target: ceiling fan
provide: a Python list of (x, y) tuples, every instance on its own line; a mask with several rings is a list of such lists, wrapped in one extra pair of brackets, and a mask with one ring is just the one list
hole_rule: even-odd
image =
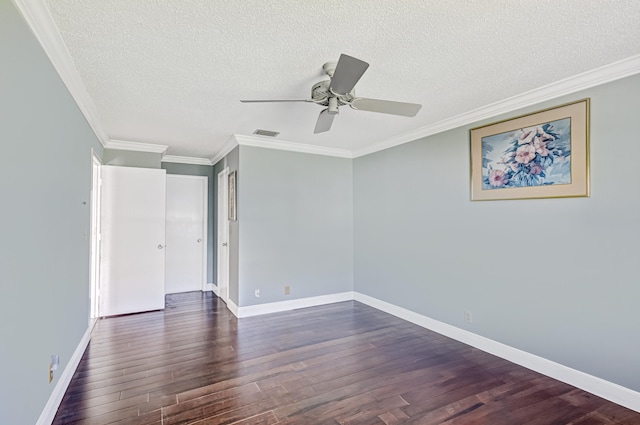
[(349, 105), (353, 109), (410, 117), (414, 117), (421, 108), (420, 104), (356, 97), (354, 87), (370, 65), (366, 62), (342, 53), (338, 62), (328, 62), (322, 67), (330, 79), (317, 83), (311, 88), (311, 99), (259, 100), (240, 100), (245, 103), (282, 102), (309, 102), (328, 107), (320, 112), (315, 128), (314, 133), (321, 133), (330, 130), (335, 117), (339, 112), (339, 106)]

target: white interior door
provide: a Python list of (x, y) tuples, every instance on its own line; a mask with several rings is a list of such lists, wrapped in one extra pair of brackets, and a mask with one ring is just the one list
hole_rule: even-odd
[(166, 170), (110, 166), (102, 166), (102, 211), (101, 218), (102, 230), (100, 311), (102, 316), (107, 316), (155, 310), (164, 308), (165, 249), (165, 214)]
[(228, 245), (229, 237), (228, 206), (228, 168), (218, 173), (217, 216), (217, 284), (219, 297), (226, 303), (228, 302), (229, 259), (229, 249)]
[(174, 293), (203, 290), (206, 284), (206, 260), (207, 244), (206, 240), (207, 210), (207, 177), (197, 176), (167, 175), (166, 226), (166, 268), (165, 289), (166, 293)]

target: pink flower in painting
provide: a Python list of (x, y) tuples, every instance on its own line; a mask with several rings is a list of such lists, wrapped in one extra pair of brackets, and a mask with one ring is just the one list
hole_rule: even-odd
[(518, 147), (516, 153), (515, 160), (519, 163), (527, 164), (535, 158), (536, 149), (533, 145), (529, 144)]
[(530, 167), (530, 174), (534, 175), (538, 175), (542, 173), (543, 170), (541, 166), (537, 164), (535, 164)]
[(550, 151), (546, 148), (547, 143), (542, 140), (541, 138), (537, 137), (534, 139), (534, 143), (535, 151), (538, 153), (543, 157), (545, 157), (549, 155)]
[(504, 171), (495, 169), (490, 171), (489, 180), (491, 186), (496, 187), (501, 187), (505, 185), (506, 181), (504, 177)]
[(531, 143), (532, 139), (536, 136), (537, 132), (537, 128), (524, 128), (526, 129), (522, 129), (522, 133), (519, 135), (518, 140), (518, 144), (521, 145)]

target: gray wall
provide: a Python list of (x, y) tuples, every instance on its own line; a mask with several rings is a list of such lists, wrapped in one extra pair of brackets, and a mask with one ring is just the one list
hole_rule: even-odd
[[(239, 306), (244, 306), (351, 291), (353, 287), (353, 215), (352, 160), (346, 159), (244, 146), (240, 146), (240, 170), (238, 176), (238, 214), (241, 231), (239, 235)], [(292, 295), (284, 296), (284, 285), (290, 285)], [(254, 297), (254, 289), (261, 289), (261, 298)]]
[(174, 163), (162, 162), (160, 167), (166, 170), (168, 174), (200, 176), (206, 176), (208, 181), (208, 202), (207, 233), (207, 282), (211, 283), (215, 282), (214, 265), (214, 248), (215, 244), (214, 233), (214, 229), (216, 225), (214, 205), (214, 170), (213, 166)]
[(103, 159), (103, 165), (121, 166), (147, 168), (152, 168), (157, 169), (161, 168), (161, 160), (162, 156), (160, 153), (156, 153), (132, 151), (115, 149), (104, 149)]
[[(355, 290), (638, 391), (640, 387), (640, 346), (638, 312), (640, 289), (638, 277), (640, 196), (639, 180), (635, 159), (640, 157), (640, 145), (636, 126), (640, 109), (640, 74), (632, 77), (496, 118), (489, 122), (587, 97), (591, 97), (591, 198), (479, 202), (469, 201), (469, 127), (460, 128), (354, 160), (355, 224)], [(463, 319), (464, 309), (472, 311), (473, 323), (468, 325)]]
[[(2, 157), (0, 167), (0, 283), (2, 290), (0, 301), (0, 363), (3, 369), (0, 381), (0, 424), (34, 424), (42, 411), (59, 377), (88, 327), (89, 313), (89, 252), (91, 148), (102, 154), (102, 148), (40, 46), (10, 0), (0, 0), (0, 108)], [(48, 367), (51, 354), (59, 354), (61, 364), (52, 383), (48, 384)]]

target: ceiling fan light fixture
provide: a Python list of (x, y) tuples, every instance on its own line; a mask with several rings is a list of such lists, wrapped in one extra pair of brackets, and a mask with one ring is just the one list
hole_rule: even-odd
[(338, 104), (338, 98), (334, 96), (333, 96), (329, 98), (328, 109), (328, 113), (331, 114), (337, 114), (339, 113)]

